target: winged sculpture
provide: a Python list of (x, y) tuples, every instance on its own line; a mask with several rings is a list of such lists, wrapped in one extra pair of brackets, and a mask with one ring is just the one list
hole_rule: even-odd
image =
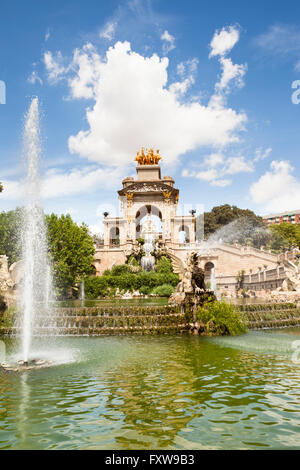
[(196, 253), (192, 253), (188, 255), (186, 261), (181, 260), (181, 259), (172, 253), (168, 253), (172, 261), (173, 271), (179, 275), (181, 281), (177, 287), (176, 291), (188, 293), (198, 293), (202, 290), (206, 290), (204, 279), (204, 271), (198, 266), (197, 255)]
[(180, 258), (173, 254), (168, 253), (170, 257), (172, 264), (174, 273), (178, 274), (180, 278), (180, 282), (175, 291), (182, 292), (193, 292), (192, 283), (192, 268), (190, 260), (188, 256), (186, 261), (182, 261)]

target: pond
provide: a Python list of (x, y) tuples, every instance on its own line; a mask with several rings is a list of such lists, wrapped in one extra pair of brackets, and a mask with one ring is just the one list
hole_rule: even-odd
[[(48, 356), (48, 350), (56, 352), (50, 356), (56, 364), (52, 367), (18, 374), (0, 372), (0, 449), (296, 449), (300, 449), (300, 362), (292, 361), (293, 341), (300, 340), (300, 328), (252, 332), (238, 337), (208, 338), (189, 336), (135, 337), (129, 336), (92, 338), (60, 337), (42, 343), (36, 338), (34, 346), (40, 356)], [(15, 342), (5, 338), (8, 356), (14, 354)]]

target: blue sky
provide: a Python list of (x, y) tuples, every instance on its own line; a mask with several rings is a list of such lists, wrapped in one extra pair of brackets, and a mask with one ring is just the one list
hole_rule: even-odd
[(122, 178), (135, 172), (133, 159), (137, 150), (143, 146), (159, 148), (163, 157), (163, 173), (175, 177), (182, 205), (204, 205), (205, 211), (224, 202), (255, 210), (259, 214), (300, 208), (299, 148), (300, 140), (300, 104), (292, 103), (292, 83), (300, 78), (300, 7), (297, 1), (271, 2), (210, 1), (128, 0), (12, 1), (1, 4), (0, 31), (0, 79), (6, 83), (6, 104), (0, 104), (0, 140), (1, 176), (5, 189), (1, 196), (3, 211), (22, 204), (22, 132), (24, 116), (33, 96), (38, 96), (40, 101), (43, 150), (42, 178), (45, 210), (60, 213), (69, 212), (77, 222), (85, 221), (96, 231), (101, 229), (101, 214), (106, 207), (113, 213)]

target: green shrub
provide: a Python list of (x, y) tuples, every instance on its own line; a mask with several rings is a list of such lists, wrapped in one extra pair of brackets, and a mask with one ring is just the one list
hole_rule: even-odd
[(206, 304), (197, 310), (196, 315), (197, 320), (205, 325), (206, 332), (210, 334), (215, 333), (219, 335), (236, 335), (244, 333), (246, 330), (244, 321), (239, 311), (236, 310), (234, 306), (223, 302), (216, 301)]
[(158, 286), (153, 289), (152, 293), (161, 297), (170, 297), (170, 296), (174, 291), (174, 289), (172, 285), (168, 284), (164, 284), (159, 286)]
[(130, 269), (132, 273), (132, 268), (137, 268), (141, 269), (141, 267), (137, 260), (134, 256), (135, 255), (131, 255), (128, 260), (127, 263), (129, 267), (130, 265)]
[[(119, 290), (127, 291), (131, 292), (143, 288), (148, 287), (149, 291), (159, 286), (161, 287), (166, 284), (175, 287), (179, 281), (178, 275), (171, 272), (167, 273), (160, 273), (153, 271), (150, 272), (142, 271), (136, 273), (132, 273), (129, 266), (125, 265), (114, 267), (111, 271), (106, 271), (101, 277), (93, 277), (85, 279), (85, 291), (87, 299), (96, 299), (104, 296), (108, 293), (108, 288), (119, 288)], [(118, 272), (119, 268), (123, 271), (123, 266), (130, 270), (126, 271), (119, 275), (112, 274)], [(146, 293), (145, 289), (143, 293)]]
[(166, 256), (162, 256), (159, 260), (156, 267), (156, 271), (159, 273), (172, 273), (173, 271), (172, 263), (170, 259)]
[(87, 298), (92, 299), (97, 299), (98, 297), (105, 296), (108, 286), (107, 278), (104, 276), (100, 276), (102, 277), (94, 277), (85, 279), (85, 293)]
[(150, 294), (151, 290), (151, 288), (147, 285), (142, 285), (139, 289), (140, 294), (146, 295)]
[(129, 273), (131, 272), (130, 267), (126, 264), (121, 265), (113, 266), (111, 270), (111, 275), (116, 276), (118, 276)]
[(0, 313), (0, 327), (2, 327), (9, 328), (13, 326), (16, 320), (17, 313), (17, 307), (15, 306), (11, 306), (2, 313)]

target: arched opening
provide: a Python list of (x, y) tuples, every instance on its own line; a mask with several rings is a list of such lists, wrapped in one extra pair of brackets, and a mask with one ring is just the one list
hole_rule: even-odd
[(209, 278), (211, 278), (211, 272), (214, 267), (214, 264), (211, 262), (207, 262), (204, 267), (205, 278), (211, 279)]
[(113, 246), (119, 246), (120, 244), (120, 234), (119, 227), (115, 226), (113, 226), (110, 230), (109, 235), (110, 245)]
[(180, 244), (185, 243), (189, 243), (190, 241), (190, 236), (189, 227), (188, 227), (183, 224), (179, 227), (178, 239)]
[(156, 206), (150, 205), (143, 206), (137, 211), (135, 220), (136, 228), (136, 240), (142, 236), (143, 224), (147, 221), (151, 221), (153, 229), (159, 238), (161, 237), (162, 229), (162, 214), (160, 210)]

